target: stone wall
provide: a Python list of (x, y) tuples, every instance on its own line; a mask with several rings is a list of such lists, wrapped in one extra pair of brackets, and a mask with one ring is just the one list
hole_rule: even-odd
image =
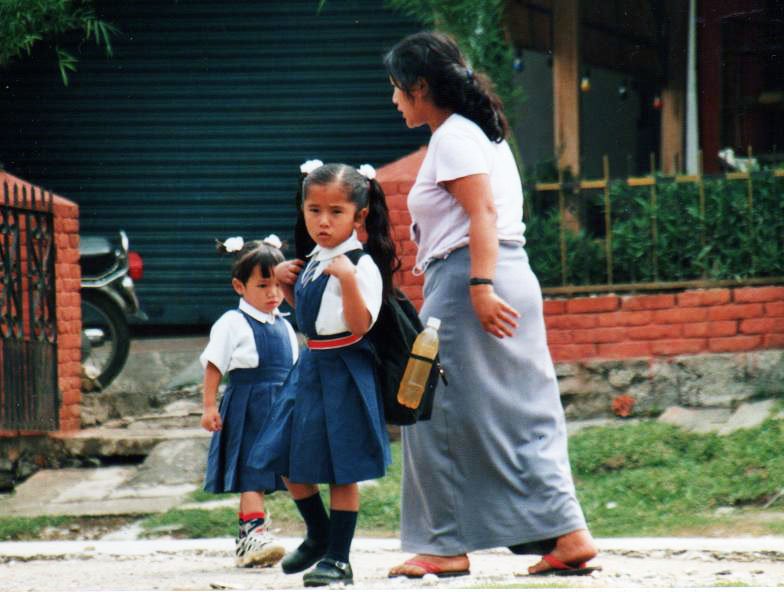
[[(78, 430), (80, 422), (81, 320), (78, 207), (75, 203), (58, 196), (54, 196), (55, 267), (57, 341), (58, 363), (58, 381), (60, 405), (59, 417), (61, 431), (69, 431)], [(29, 195), (33, 189), (32, 185), (6, 172), (0, 171), (0, 187), (7, 183), (10, 189), (15, 185), (20, 193), (24, 187)], [(0, 437), (6, 437), (31, 434), (14, 431), (6, 432), (0, 431)]]

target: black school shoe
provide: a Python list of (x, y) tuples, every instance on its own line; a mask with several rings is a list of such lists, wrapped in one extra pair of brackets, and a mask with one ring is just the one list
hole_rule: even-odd
[(297, 573), (306, 570), (324, 557), (328, 545), (328, 541), (320, 542), (307, 538), (299, 545), (298, 548), (284, 556), (281, 562), (281, 566), (284, 573), (289, 574)]
[(339, 583), (346, 584), (353, 584), (353, 572), (349, 563), (339, 561), (326, 557), (320, 561), (315, 568), (304, 575), (303, 581), (305, 587), (313, 587), (326, 586)]

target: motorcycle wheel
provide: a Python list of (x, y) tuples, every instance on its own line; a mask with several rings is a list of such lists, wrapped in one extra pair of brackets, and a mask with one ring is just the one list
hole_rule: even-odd
[(82, 346), (82, 373), (94, 389), (102, 390), (107, 387), (122, 370), (128, 358), (130, 341), (129, 329), (124, 314), (117, 304), (108, 296), (92, 290), (81, 290), (82, 326), (81, 340)]

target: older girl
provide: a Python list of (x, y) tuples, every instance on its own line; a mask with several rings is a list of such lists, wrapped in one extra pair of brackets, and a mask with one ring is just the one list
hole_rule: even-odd
[[(308, 337), (308, 351), (304, 352), (291, 381), (284, 386), (276, 406), (273, 432), (265, 433), (254, 450), (254, 465), (281, 473), (307, 525), (307, 538), (297, 549), (283, 558), (282, 567), (287, 574), (303, 571), (315, 563), (316, 567), (304, 575), (305, 587), (354, 582), (349, 553), (359, 511), (359, 481), (382, 477), (391, 459), (381, 400), (376, 386), (375, 353), (364, 337), (378, 317), (383, 297), (391, 289), (393, 272), (397, 261), (391, 239), (385, 198), (371, 167), (360, 167), (364, 174), (345, 164), (327, 164), (310, 171), (303, 181), (301, 211), (302, 224), (315, 245), (305, 267), (299, 259), (278, 266), (277, 273), (296, 312), (298, 327)], [(330, 515), (323, 508), (318, 486), (321, 482), (330, 486)], [(365, 246), (358, 240), (356, 231), (364, 228), (368, 238)]]

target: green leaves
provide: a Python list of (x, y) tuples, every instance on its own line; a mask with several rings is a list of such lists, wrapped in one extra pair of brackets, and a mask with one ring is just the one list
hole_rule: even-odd
[[(744, 181), (728, 181), (723, 178), (706, 178), (704, 182), (704, 216), (701, 212), (698, 186), (691, 183), (678, 184), (667, 178), (657, 179), (655, 202), (648, 187), (633, 188), (622, 182), (611, 183), (613, 276), (614, 283), (632, 283), (702, 279), (738, 279), (784, 275), (784, 180), (764, 172), (755, 176), (752, 186), (752, 210), (749, 209), (748, 186)], [(580, 198), (589, 213), (585, 227), (578, 230), (567, 230), (567, 285), (606, 284), (603, 224), (592, 221), (603, 220), (603, 201), (584, 192)], [(551, 192), (538, 195), (530, 185), (525, 197), (533, 206), (526, 234), (531, 263), (544, 286), (561, 286), (561, 273), (558, 211), (554, 207), (557, 197)]]
[(67, 85), (69, 73), (76, 71), (77, 58), (69, 51), (61, 47), (68, 40), (68, 34), (74, 31), (82, 31), (84, 40), (91, 40), (97, 45), (104, 48), (107, 57), (112, 55), (111, 37), (120, 32), (113, 25), (97, 17), (92, 6), (92, 0), (0, 0), (0, 69), (24, 55), (29, 55), (36, 44), (47, 42), (51, 45), (57, 57), (57, 66), (64, 84)]

